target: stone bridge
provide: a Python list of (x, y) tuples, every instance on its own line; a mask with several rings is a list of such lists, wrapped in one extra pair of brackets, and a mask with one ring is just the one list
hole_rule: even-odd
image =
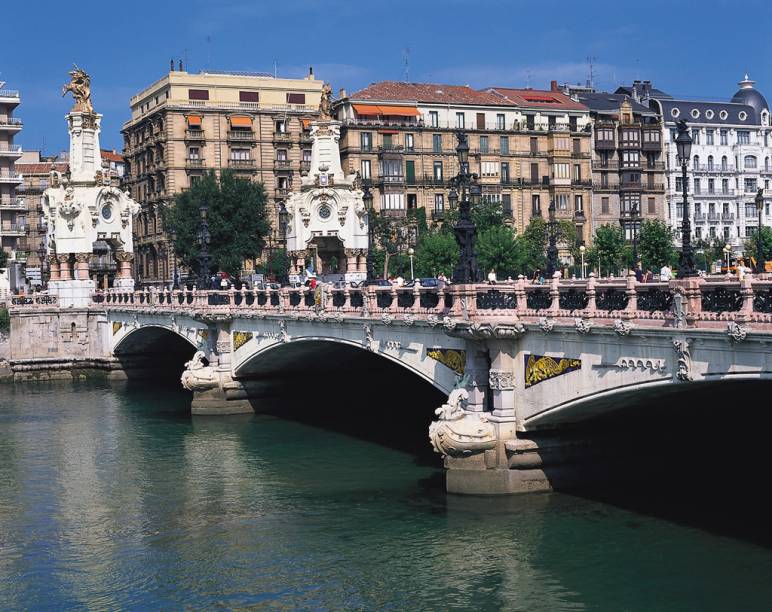
[[(367, 357), (391, 361), (449, 396), (429, 430), (432, 445), (446, 458), (449, 491), (472, 493), (501, 493), (553, 487), (550, 466), (573, 461), (565, 444), (539, 442), (542, 432), (560, 432), (645, 398), (653, 402), (703, 386), (772, 378), (772, 282), (748, 276), (741, 283), (735, 278), (690, 279), (665, 283), (637, 283), (633, 276), (623, 279), (559, 280), (543, 286), (520, 279), (513, 284), (448, 286), (444, 288), (388, 287), (318, 291), (285, 288), (273, 290), (97, 292), (89, 309), (57, 309), (50, 297), (27, 298), (12, 308), (12, 367), (19, 372), (31, 369), (36, 361), (78, 346), (83, 359), (104, 360), (130, 376), (168, 363), (182, 369), (182, 384), (194, 393), (192, 411), (198, 414), (228, 414), (258, 409), (263, 386), (283, 377), (301, 381), (310, 368), (331, 373)], [(48, 317), (38, 333), (30, 323)]]

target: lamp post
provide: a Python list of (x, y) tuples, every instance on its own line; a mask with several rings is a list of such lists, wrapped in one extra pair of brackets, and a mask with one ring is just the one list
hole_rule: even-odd
[(373, 237), (373, 195), (367, 183), (363, 187), (363, 202), (367, 211), (368, 227), (368, 248), (366, 258), (366, 277), (368, 281), (375, 279), (374, 269), (373, 250), (374, 250)]
[[(469, 172), (469, 147), (466, 134), (458, 130), (455, 135), (458, 141), (456, 149), (459, 162), (459, 173), (449, 181), (451, 186), (451, 194), (455, 193), (459, 203), (459, 219), (453, 230), (459, 247), (460, 255), (458, 262), (453, 272), (452, 281), (458, 284), (470, 284), (480, 282), (480, 272), (476, 261), (475, 244), (476, 229), (471, 217), (471, 206), (479, 203), (481, 196), (481, 189), (477, 181), (477, 175)], [(453, 200), (449, 199), (452, 205)]]
[(209, 249), (210, 236), (207, 217), (208, 209), (207, 203), (203, 201), (199, 209), (200, 214), (199, 237), (199, 243), (200, 247), (199, 256), (199, 274), (198, 285), (200, 289), (210, 289), (209, 266)]
[(691, 152), (692, 139), (689, 134), (686, 121), (682, 120), (677, 123), (678, 134), (676, 138), (677, 155), (682, 168), (683, 214), (681, 231), (682, 235), (681, 253), (679, 259), (678, 278), (684, 278), (693, 277), (697, 275), (691, 241), (691, 227), (687, 191), (687, 167)]
[(728, 274), (729, 272), (729, 260), (732, 249), (730, 245), (726, 244), (723, 249), (726, 265), (726, 272), (724, 273)]
[(413, 260), (415, 251), (411, 246), (407, 251), (410, 261), (411, 280), (414, 280), (414, 273)]
[(586, 275), (585, 270), (585, 263), (584, 259), (586, 248), (583, 244), (579, 248), (581, 256), (581, 275), (583, 279), (584, 279)]
[(179, 290), (179, 275), (177, 265), (176, 250), (175, 246), (176, 242), (176, 231), (172, 230), (170, 232), (170, 246), (172, 259), (173, 269), (173, 277), (172, 290)]
[(38, 247), (37, 252), (40, 264), (40, 275), (41, 291), (45, 284), (44, 271), (47, 258), (47, 249), (45, 245), (44, 241), (41, 240)]
[(632, 235), (632, 262), (634, 271), (637, 267), (638, 263), (637, 240), (639, 219), (638, 216), (638, 202), (633, 202), (631, 209)]
[(555, 218), (555, 204), (554, 199), (550, 201), (548, 211), (549, 219), (547, 223), (548, 235), (547, 262), (547, 277), (552, 278), (559, 265), (558, 259), (557, 236), (557, 222)]
[(759, 187), (755, 198), (755, 202), (758, 215), (758, 220), (756, 254), (756, 271), (759, 275), (765, 271), (763, 246), (762, 241), (762, 215), (764, 203), (763, 198), (763, 189)]

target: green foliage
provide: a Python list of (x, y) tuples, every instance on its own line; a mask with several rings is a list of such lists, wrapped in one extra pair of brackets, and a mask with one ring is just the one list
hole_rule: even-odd
[[(772, 260), (772, 228), (763, 225), (760, 235), (760, 238), (764, 262)], [(756, 260), (758, 242), (759, 242), (759, 232), (754, 232), (745, 242), (745, 253), (747, 254), (746, 261), (752, 256)]]
[[(501, 202), (482, 200), (478, 205), (471, 207), (471, 216), (478, 235), (491, 227), (503, 225), (505, 219)], [(459, 219), (459, 212), (458, 207), (450, 209), (446, 209), (444, 215), (443, 221), (441, 226), (435, 225), (436, 228), (445, 233), (452, 233), (454, 227), (457, 223)]]
[(285, 250), (278, 250), (272, 252), (268, 258), (266, 268), (269, 273), (274, 275), (277, 277), (283, 277), (287, 275), (290, 267), (290, 258)]
[[(378, 211), (371, 211), (369, 218), (369, 222), (371, 226), (376, 247), (374, 255), (374, 271), (382, 271), (384, 279), (394, 270), (393, 266), (398, 265), (404, 270), (404, 262), (400, 261), (393, 265), (390, 259), (400, 254), (404, 254), (415, 241), (421, 219), (420, 215), (414, 211), (410, 211), (407, 217), (394, 217), (385, 215)], [(422, 218), (424, 227), (426, 227), (425, 214)]]
[(626, 262), (630, 260), (629, 248), (626, 244), (624, 234), (620, 225), (614, 224), (606, 224), (597, 228), (592, 248), (588, 249), (585, 255), (588, 269), (599, 265), (601, 275), (611, 273), (618, 275), (621, 269), (626, 268)]
[(417, 277), (435, 277), (441, 273), (450, 277), (459, 257), (459, 249), (454, 236), (445, 232), (435, 232), (424, 235), (416, 250), (415, 261), (415, 272)]
[(664, 264), (670, 264), (675, 256), (674, 239), (674, 233), (668, 226), (666, 222), (657, 219), (644, 221), (641, 226), (638, 237), (638, 252), (643, 269), (659, 270)]
[(548, 242), (547, 225), (543, 218), (539, 216), (532, 217), (522, 236), (523, 242), (525, 265), (529, 274), (537, 269), (544, 270), (546, 267), (546, 251)]
[(210, 270), (206, 272), (225, 271), (235, 276), (240, 273), (244, 260), (259, 257), (265, 245), (265, 236), (271, 231), (266, 208), (266, 197), (263, 185), (236, 177), (232, 171), (225, 170), (221, 173), (219, 184), (214, 172), (207, 173), (187, 191), (177, 196), (174, 205), (163, 210), (162, 219), (167, 231), (176, 233), (174, 248), (180, 261), (198, 274), (200, 242), (199, 238), (200, 206), (204, 201), (208, 204)]
[(526, 260), (526, 246), (524, 240), (515, 236), (513, 231), (507, 226), (500, 225), (491, 227), (480, 233), (477, 239), (477, 248), (478, 262), (482, 271), (487, 274), (493, 268), (499, 277), (505, 277), (511, 274), (515, 275), (524, 267)]
[(0, 332), (4, 333), (8, 333), (10, 329), (10, 316), (8, 310), (4, 307), (0, 307)]
[(6, 251), (4, 249), (0, 248), (0, 268), (5, 267), (7, 263), (8, 255)]

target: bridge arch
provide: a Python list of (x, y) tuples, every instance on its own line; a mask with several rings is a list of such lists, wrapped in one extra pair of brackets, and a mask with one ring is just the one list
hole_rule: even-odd
[(129, 378), (138, 377), (166, 378), (178, 382), (186, 361), (190, 360), (197, 349), (195, 342), (168, 326), (150, 324), (135, 328), (125, 333), (118, 339), (113, 348), (113, 354), (118, 359)]

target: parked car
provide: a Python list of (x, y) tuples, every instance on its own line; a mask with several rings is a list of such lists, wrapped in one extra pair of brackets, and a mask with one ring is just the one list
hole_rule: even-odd
[(391, 283), (386, 279), (372, 279), (368, 280), (364, 280), (358, 283), (352, 282), (351, 284), (352, 288), (363, 288), (369, 286), (385, 286), (390, 287)]
[(405, 284), (406, 287), (410, 287), (414, 286), (416, 282), (419, 283), (419, 286), (429, 288), (437, 288), (444, 287), (447, 285), (444, 281), (434, 278), (427, 277), (425, 278), (417, 278), (413, 280), (409, 281)]

